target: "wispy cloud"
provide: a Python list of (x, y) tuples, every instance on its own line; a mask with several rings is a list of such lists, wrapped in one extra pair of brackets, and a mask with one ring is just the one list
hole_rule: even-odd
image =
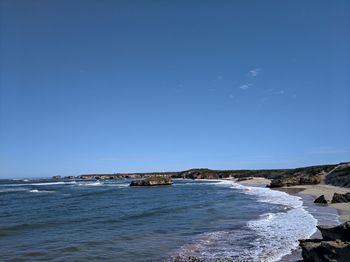
[(260, 73), (261, 75), (262, 69), (260, 68), (256, 68), (251, 70), (248, 72), (248, 75), (252, 77), (257, 77)]
[(250, 83), (247, 84), (244, 84), (239, 86), (240, 89), (245, 90), (250, 88), (254, 85)]

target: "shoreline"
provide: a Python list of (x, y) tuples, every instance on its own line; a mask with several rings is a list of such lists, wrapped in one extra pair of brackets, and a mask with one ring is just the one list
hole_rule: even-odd
[(324, 195), (326, 200), (328, 200), (329, 204), (325, 205), (316, 205), (320, 207), (325, 207), (332, 208), (336, 209), (339, 215), (339, 219), (341, 223), (342, 222), (350, 221), (350, 203), (330, 203), (334, 193), (339, 193), (344, 194), (350, 192), (350, 188), (346, 188), (329, 185), (323, 184), (319, 184), (315, 185), (305, 185), (286, 187), (280, 189), (284, 189), (288, 190), (288, 188), (296, 190), (300, 190), (300, 194), (312, 196), (315, 200), (318, 196)]
[[(259, 188), (268, 190), (274, 195), (279, 192), (295, 197), (293, 198), (298, 197), (298, 201), (302, 203), (301, 206), (297, 206), (291, 210), (299, 210), (300, 208), (304, 209), (313, 220), (315, 220), (314, 229), (312, 226), (312, 230), (308, 236), (296, 238), (291, 236), (292, 241), (289, 241), (288, 244), (289, 249), (284, 251), (275, 261), (294, 262), (302, 260), (301, 251), (297, 240), (304, 238), (310, 238), (317, 237), (319, 234), (316, 226), (319, 220), (313, 213), (308, 210), (307, 206), (313, 206), (313, 199), (307, 199), (299, 195), (300, 190), (296, 189), (292, 190), (294, 192), (286, 192), (283, 190), (274, 190), (265, 186), (269, 184), (271, 180), (259, 177), (257, 178), (253, 178), (248, 180), (238, 181), (235, 179), (223, 179), (230, 181), (242, 186), (254, 188)], [(293, 215), (297, 214), (303, 217), (303, 213), (297, 212), (293, 213)], [(338, 217), (337, 213), (334, 208), (333, 214), (336, 214), (332, 217)], [(306, 226), (307, 224), (301, 222), (300, 227)], [(286, 202), (282, 201), (278, 204), (286, 205)], [(300, 230), (298, 225), (296, 229), (292, 226), (296, 231), (296, 232)], [(288, 235), (288, 231), (292, 229), (288, 229), (285, 231)], [(264, 234), (269, 232), (265, 229)], [(264, 197), (268, 197), (266, 193)], [(304, 204), (308, 202), (308, 205)], [(283, 200), (283, 196), (281, 195), (281, 196)], [(294, 226), (296, 225), (292, 223)], [(250, 191), (250, 189), (247, 190)]]
[[(350, 203), (340, 203), (332, 204), (330, 202), (334, 193), (340, 193), (342, 194), (350, 192), (350, 188), (345, 188), (322, 184), (316, 185), (304, 185), (287, 187), (273, 188), (269, 188), (272, 190), (284, 192), (288, 194), (300, 197), (303, 203), (304, 208), (317, 220), (317, 225), (336, 225), (350, 220)], [(237, 181), (237, 179), (229, 179), (240, 185), (255, 187), (265, 187), (270, 184), (270, 180), (268, 179), (258, 177), (258, 178), (253, 177), (252, 179), (241, 181)], [(302, 260), (301, 247), (299, 246), (296, 248), (291, 250), (291, 253), (284, 256), (278, 261), (293, 262)], [(330, 204), (324, 205), (315, 204), (314, 200), (321, 195), (324, 195)], [(317, 228), (316, 232), (309, 237), (311, 239), (317, 239), (322, 238), (320, 231)], [(332, 218), (336, 215), (338, 221), (336, 223)]]
[[(339, 217), (340, 222), (350, 221), (350, 203), (330, 203), (334, 193), (338, 193), (343, 194), (350, 192), (350, 188), (346, 188), (324, 184), (318, 184), (314, 185), (302, 185), (285, 187), (281, 187), (271, 188), (273, 190), (282, 191), (292, 195), (297, 195), (302, 197), (304, 195), (310, 196), (315, 199), (323, 194), (330, 204), (324, 205), (314, 205), (321, 208), (332, 208), (337, 210)], [(247, 186), (265, 186), (269, 184), (271, 180), (264, 178), (257, 177), (252, 179), (243, 181), (231, 180), (239, 184)]]

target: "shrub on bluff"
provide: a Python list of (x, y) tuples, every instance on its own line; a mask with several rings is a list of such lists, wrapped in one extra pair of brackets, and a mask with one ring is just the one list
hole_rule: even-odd
[(152, 177), (148, 177), (143, 180), (136, 180), (131, 182), (130, 185), (131, 186), (163, 186), (172, 185), (172, 181), (170, 176), (150, 176)]

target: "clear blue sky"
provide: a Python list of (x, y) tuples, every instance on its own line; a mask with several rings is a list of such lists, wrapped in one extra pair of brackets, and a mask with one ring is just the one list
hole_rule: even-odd
[(29, 177), (89, 173), (179, 170), (195, 167), (204, 167), (222, 169), (294, 167), (315, 164), (333, 163), (350, 160), (350, 1), (111, 1), (64, 1), (0, 0), (1, 43), (0, 50), (0, 177)]

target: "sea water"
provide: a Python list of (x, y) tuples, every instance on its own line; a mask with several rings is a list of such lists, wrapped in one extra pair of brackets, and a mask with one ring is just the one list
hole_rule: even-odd
[(221, 258), (239, 259), (249, 261), (277, 261), (298, 246), (298, 239), (310, 237), (316, 230), (317, 221), (303, 205), (302, 198), (266, 188), (242, 186), (230, 181), (200, 180), (187, 180), (177, 179), (172, 186), (158, 187), (129, 187), (130, 180), (124, 179), (91, 181), (87, 180), (61, 181), (46, 179), (34, 180), (0, 180), (0, 261), (178, 261), (185, 260), (189, 257), (196, 257), (206, 261), (214, 261)]

